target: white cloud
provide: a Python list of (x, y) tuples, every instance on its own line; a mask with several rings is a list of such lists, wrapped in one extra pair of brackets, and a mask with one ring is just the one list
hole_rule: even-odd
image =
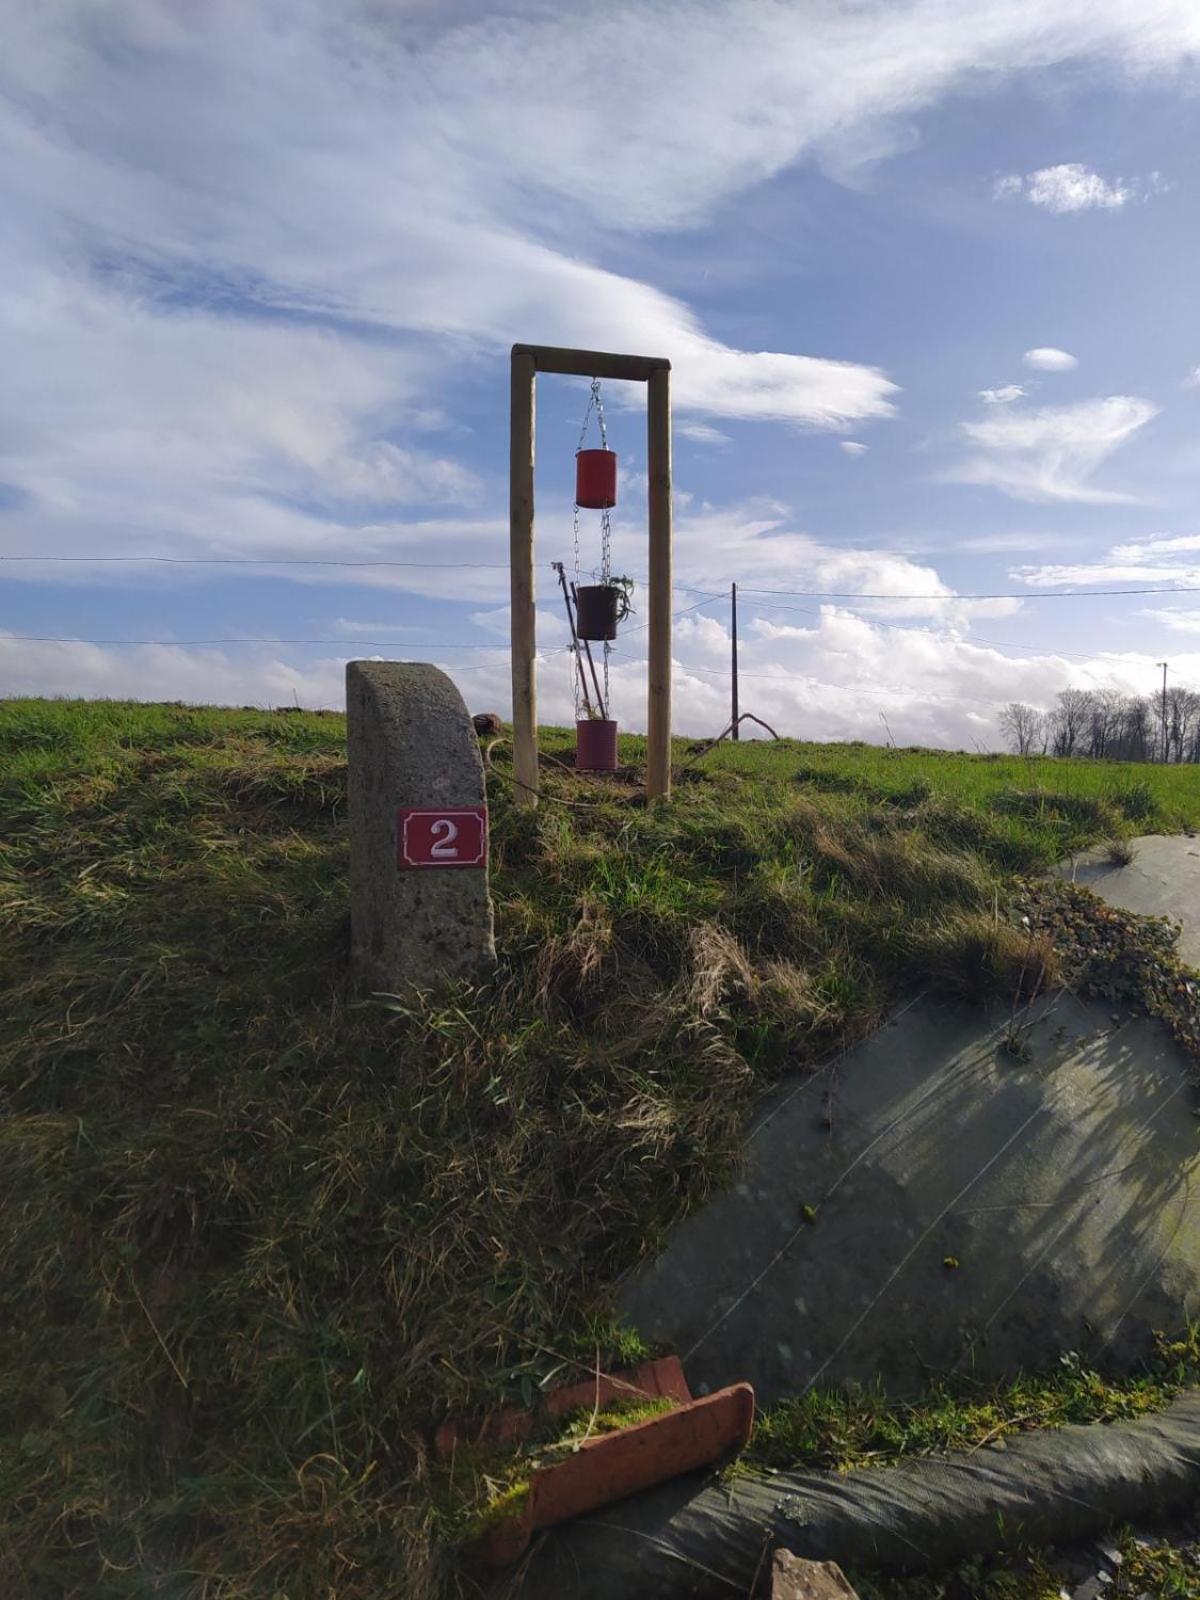
[[(971, 602), (960, 599), (932, 566), (916, 562), (895, 550), (834, 545), (788, 527), (787, 509), (775, 503), (753, 503), (721, 510), (707, 505), (678, 517), (676, 525), (676, 567), (679, 583), (694, 586), (695, 594), (727, 592), (731, 580), (763, 607), (781, 604), (803, 607), (821, 603), (813, 595), (874, 595), (858, 604), (868, 614), (884, 618), (935, 618), (945, 621), (970, 617), (1007, 615), (1019, 608), (1020, 601)], [(622, 524), (617, 530), (618, 540), (627, 532)], [(641, 549), (644, 535), (636, 534)], [(793, 591), (773, 595), (767, 591)]]
[(840, 447), (844, 453), (853, 456), (860, 456), (868, 452), (868, 446), (858, 441), (844, 440), (840, 442)]
[(1067, 564), (1043, 564), (1020, 567), (1011, 572), (1012, 577), (1033, 587), (1050, 588), (1067, 585), (1134, 584), (1140, 585), (1200, 587), (1200, 560), (1180, 561), (1178, 557), (1200, 552), (1200, 535), (1175, 536), (1162, 534), (1139, 541), (1117, 544), (1097, 560)]
[[(742, 706), (794, 738), (883, 740), (882, 711), (897, 742), (967, 748), (1000, 748), (997, 717), (1003, 704), (1016, 699), (1047, 708), (1062, 687), (1107, 687), (1140, 692), (1154, 679), (1152, 654), (1118, 653), (1085, 666), (1048, 652), (1018, 658), (969, 637), (960, 627), (896, 628), (832, 605), (816, 606), (800, 626), (754, 617), (752, 597), (739, 595), (746, 612), (739, 643)], [(9, 692), (184, 700), (222, 704), (343, 706), (345, 656), (266, 649), (231, 651), (174, 646), (128, 649), (24, 643), (0, 635), (0, 674)], [(675, 623), (674, 722), (678, 732), (697, 736), (717, 732), (728, 718), (729, 637), (724, 621), (700, 614)], [(432, 659), (456, 681), (471, 710), (510, 711), (506, 649), (444, 655), (405, 645), (404, 657)], [(644, 636), (629, 635), (613, 659), (612, 702), (626, 731), (644, 730), (646, 693)], [(573, 714), (569, 656), (543, 649), (538, 668), (539, 713), (544, 723), (570, 724)], [(1200, 682), (1200, 651), (1172, 659), (1180, 680)]]
[(1135, 189), (1120, 179), (1110, 182), (1080, 163), (1065, 163), (1037, 170), (1026, 175), (1009, 175), (997, 181), (993, 192), (998, 199), (1024, 195), (1030, 203), (1056, 213), (1068, 213), (1097, 208), (1114, 209), (1124, 206), (1135, 195)]
[(731, 436), (708, 424), (684, 419), (673, 424), (676, 438), (685, 438), (697, 443), (710, 445), (723, 446), (732, 442)]
[(1157, 414), (1157, 408), (1145, 400), (1121, 395), (1064, 406), (1000, 414), (982, 421), (964, 423), (961, 430), (979, 451), (945, 474), (945, 480), (994, 486), (1018, 500), (1110, 503), (1130, 500), (1130, 495), (1094, 487), (1089, 480), (1102, 464)]
[(1182, 387), (1189, 388), (1200, 388), (1200, 365), (1196, 365), (1189, 373), (1182, 383)]
[(1185, 610), (1167, 607), (1158, 609), (1142, 609), (1139, 615), (1169, 629), (1173, 632), (1185, 634), (1200, 634), (1200, 609)]
[(1010, 553), (1043, 550), (1051, 538), (1055, 544), (1073, 542), (1057, 534), (1050, 536), (1043, 532), (1014, 531), (961, 537), (956, 537), (947, 547), (960, 551), (976, 553)]
[(1001, 404), (1008, 404), (1026, 395), (1026, 390), (1020, 385), (1011, 383), (997, 388), (986, 388), (978, 391), (978, 397), (986, 404), (992, 405)]
[(1078, 366), (1077, 358), (1065, 351), (1052, 347), (1038, 347), (1026, 351), (1022, 359), (1025, 365), (1035, 370), (1050, 372), (1063, 372), (1071, 370)]
[(396, 622), (338, 617), (330, 626), (339, 634), (361, 635), (367, 637), (383, 634), (400, 635), (412, 635), (423, 631), (420, 626), (409, 625)]
[(1114, 560), (1126, 562), (1140, 562), (1169, 564), (1168, 558), (1184, 552), (1200, 551), (1200, 535), (1164, 535), (1153, 535), (1146, 540), (1123, 543), (1114, 547), (1112, 554)]

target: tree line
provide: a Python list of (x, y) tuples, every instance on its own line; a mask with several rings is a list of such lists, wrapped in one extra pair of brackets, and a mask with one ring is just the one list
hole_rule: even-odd
[(1009, 703), (1000, 714), (1000, 726), (1012, 750), (1019, 755), (1081, 756), (1124, 761), (1200, 763), (1200, 694), (1184, 687), (1169, 688), (1165, 698), (1128, 696), (1113, 690), (1068, 689), (1058, 693), (1056, 705), (1048, 712), (1019, 702)]

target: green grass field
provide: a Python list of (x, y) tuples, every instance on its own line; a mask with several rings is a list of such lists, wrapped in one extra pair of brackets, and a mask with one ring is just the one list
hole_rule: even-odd
[[(1027, 993), (1057, 972), (1052, 942), (1008, 917), (1018, 878), (1093, 840), (1200, 825), (1200, 771), (785, 743), (725, 745), (702, 757), (678, 741), (676, 802), (647, 809), (632, 781), (602, 787), (547, 765), (545, 802), (536, 813), (514, 807), (503, 745), (489, 779), (500, 970), (488, 988), (428, 1002), (360, 1000), (349, 987), (344, 724), (341, 716), (101, 703), (0, 703), (0, 1589), (14, 1596), (142, 1596), (364, 1600), (474, 1592), (456, 1547), (487, 1485), (447, 1485), (429, 1465), (428, 1427), (444, 1415), (524, 1393), (554, 1373), (635, 1355), (637, 1342), (609, 1321), (605, 1295), (616, 1274), (732, 1172), (744, 1111), (776, 1076), (811, 1065), (872, 1027), (897, 995), (919, 985), (962, 993)], [(757, 1448), (828, 1461), (796, 1418), (763, 1426)], [(548, 732), (544, 752), (565, 756), (571, 736)]]

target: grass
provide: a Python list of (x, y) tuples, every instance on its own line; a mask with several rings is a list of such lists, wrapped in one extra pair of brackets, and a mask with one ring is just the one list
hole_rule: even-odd
[[(631, 784), (584, 785), (551, 765), (537, 813), (513, 807), (501, 749), (490, 788), (500, 970), (488, 987), (422, 1002), (362, 1002), (348, 983), (344, 724), (339, 716), (106, 703), (14, 701), (0, 705), (0, 1582), (13, 1596), (380, 1600), (474, 1592), (455, 1547), (476, 1491), (447, 1502), (428, 1454), (429, 1426), (445, 1415), (524, 1395), (551, 1374), (625, 1363), (644, 1352), (609, 1319), (606, 1295), (617, 1273), (732, 1174), (744, 1111), (780, 1072), (805, 1068), (871, 1028), (896, 996), (924, 984), (955, 993), (1028, 993), (1053, 978), (1053, 940), (1008, 915), (1019, 874), (1037, 873), (1068, 849), (1130, 832), (1197, 826), (1200, 794), (1193, 772), (796, 744), (721, 746), (692, 765), (681, 741), (676, 803), (648, 810)], [(543, 749), (564, 756), (570, 736), (548, 734)]]

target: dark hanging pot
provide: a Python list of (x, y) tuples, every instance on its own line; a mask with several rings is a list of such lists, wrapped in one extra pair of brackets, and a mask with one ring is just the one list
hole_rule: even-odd
[(581, 719), (576, 722), (577, 737), (575, 766), (578, 771), (604, 772), (609, 773), (615, 772), (617, 767), (617, 741), (618, 725), (616, 721), (607, 719)]
[(617, 637), (617, 628), (621, 613), (622, 590), (614, 585), (579, 586), (576, 591), (577, 629), (579, 638), (590, 641), (611, 641)]

